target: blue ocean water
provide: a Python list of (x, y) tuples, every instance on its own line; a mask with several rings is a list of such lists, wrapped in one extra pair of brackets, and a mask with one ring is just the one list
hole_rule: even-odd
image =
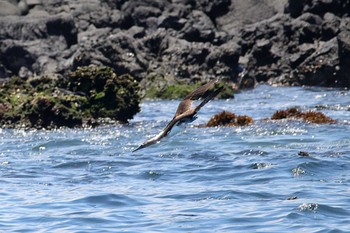
[[(179, 128), (158, 144), (133, 153), (131, 151), (144, 141), (158, 133), (173, 116), (179, 101), (145, 101), (142, 105), (142, 110), (128, 125), (116, 125), (87, 129), (64, 129), (51, 131), (39, 130), (0, 130), (0, 228), (2, 232), (350, 232), (350, 94), (349, 90), (319, 88), (281, 87), (276, 88), (262, 85), (255, 89), (237, 94), (234, 99), (212, 101), (202, 108), (198, 115), (198, 119), (185, 127)], [(267, 119), (277, 110), (295, 106), (308, 110), (319, 110), (338, 121), (334, 124), (317, 125), (295, 120), (272, 121)], [(251, 116), (256, 120), (252, 125), (244, 127), (199, 128), (195, 126), (207, 122), (211, 116), (224, 110)], [(299, 156), (300, 151), (307, 152), (309, 156)]]

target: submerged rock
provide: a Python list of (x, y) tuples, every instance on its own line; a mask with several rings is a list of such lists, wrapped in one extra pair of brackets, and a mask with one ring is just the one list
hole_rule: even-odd
[(220, 113), (215, 115), (207, 122), (206, 127), (228, 126), (245, 126), (251, 124), (253, 121), (254, 120), (250, 117), (245, 115), (241, 116), (227, 111), (224, 111)]
[(337, 122), (333, 119), (320, 112), (311, 111), (303, 112), (299, 110), (296, 108), (289, 108), (285, 110), (279, 110), (274, 113), (271, 118), (273, 120), (288, 119), (292, 118), (297, 119), (301, 119), (308, 122), (318, 124), (334, 123)]
[(76, 127), (83, 126), (92, 122), (97, 122), (102, 118), (108, 118), (115, 121), (125, 122), (133, 117), (139, 110), (139, 103), (138, 86), (135, 80), (131, 76), (127, 75), (117, 76), (110, 67), (81, 67), (70, 74), (68, 78), (49, 76), (43, 76), (26, 79), (22, 79), (18, 77), (14, 77), (3, 83), (0, 89), (0, 126), (5, 127), (45, 128), (72, 127)]
[(299, 151), (298, 154), (300, 156), (306, 157), (310, 156), (310, 153), (305, 151)]

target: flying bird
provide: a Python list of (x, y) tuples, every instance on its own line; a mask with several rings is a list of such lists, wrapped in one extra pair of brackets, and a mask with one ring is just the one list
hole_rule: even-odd
[[(210, 90), (218, 80), (213, 80), (200, 87), (189, 94), (181, 101), (173, 118), (167, 125), (159, 134), (152, 138), (146, 141), (133, 151), (133, 152), (138, 150), (149, 146), (158, 142), (163, 138), (168, 135), (172, 128), (176, 125), (183, 123), (191, 122), (196, 119), (196, 115), (201, 108), (212, 99), (218, 95), (222, 91), (223, 85), (214, 90)], [(196, 100), (200, 99), (203, 98), (203, 100), (200, 104), (195, 107), (191, 108), (192, 103)]]

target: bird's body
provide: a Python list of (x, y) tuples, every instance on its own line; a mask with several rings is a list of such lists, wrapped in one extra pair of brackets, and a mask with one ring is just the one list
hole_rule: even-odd
[[(181, 101), (173, 118), (167, 125), (159, 134), (145, 142), (136, 149), (134, 151), (141, 149), (156, 143), (169, 134), (169, 133), (174, 126), (187, 122), (191, 122), (196, 119), (196, 115), (201, 108), (212, 99), (219, 94), (219, 93), (223, 88), (222, 86), (213, 91), (209, 91), (210, 88), (213, 87), (217, 80), (214, 80), (202, 86), (197, 89), (188, 95)], [(191, 108), (193, 101), (203, 97), (204, 99), (200, 104), (193, 108)]]

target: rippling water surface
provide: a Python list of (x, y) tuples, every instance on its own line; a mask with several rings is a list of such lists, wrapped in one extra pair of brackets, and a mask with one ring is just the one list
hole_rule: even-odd
[[(93, 129), (66, 129), (51, 131), (0, 130), (0, 229), (4, 232), (350, 232), (350, 94), (347, 90), (311, 88), (275, 88), (260, 85), (257, 89), (236, 94), (235, 99), (225, 101), (221, 100), (212, 101), (201, 110), (196, 121), (176, 131), (156, 145), (131, 153), (140, 143), (159, 132), (172, 117), (179, 101), (160, 101), (144, 102), (140, 113), (127, 125), (106, 126)], [(276, 110), (296, 106), (306, 110), (318, 110), (337, 120), (336, 124), (317, 125), (294, 120), (271, 121), (266, 120)], [(223, 110), (253, 116), (255, 123), (247, 127), (198, 128), (193, 126), (204, 123), (213, 115)], [(309, 156), (299, 156), (300, 151), (307, 152)]]

